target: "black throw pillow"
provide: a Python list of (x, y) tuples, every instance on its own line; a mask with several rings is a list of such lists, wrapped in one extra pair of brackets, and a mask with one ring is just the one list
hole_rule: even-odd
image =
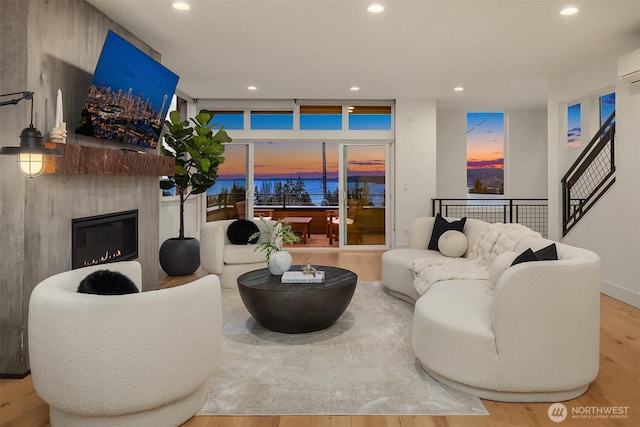
[(515, 258), (511, 265), (512, 266), (513, 266), (520, 263), (527, 262), (537, 261), (539, 260), (536, 255), (531, 248), (529, 248), (523, 252)]
[(99, 270), (90, 274), (81, 281), (77, 291), (80, 293), (107, 295), (120, 295), (134, 293), (138, 293), (139, 291), (133, 281), (125, 275), (118, 272), (107, 270)]
[(547, 261), (558, 260), (557, 251), (555, 243), (550, 245), (535, 252), (530, 248), (529, 248), (515, 258), (511, 265), (514, 265), (525, 262), (540, 261)]
[(557, 249), (555, 243), (552, 243), (552, 244), (535, 252), (536, 255), (539, 260), (558, 260)]
[(452, 230), (463, 232), (466, 221), (466, 217), (461, 218), (460, 220), (449, 222), (445, 219), (438, 213), (435, 218), (434, 224), (431, 237), (428, 245), (428, 249), (433, 250), (439, 250), (438, 243), (439, 238), (443, 233), (447, 231)]
[(259, 231), (258, 227), (253, 221), (244, 219), (238, 219), (229, 225), (227, 232), (227, 236), (232, 244), (242, 245), (246, 245), (250, 243), (255, 244), (258, 240), (258, 236), (251, 240), (250, 241), (250, 237), (255, 233)]

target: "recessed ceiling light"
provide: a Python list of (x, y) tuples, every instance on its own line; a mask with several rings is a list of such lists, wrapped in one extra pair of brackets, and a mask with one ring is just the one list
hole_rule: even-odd
[(573, 15), (577, 13), (578, 13), (578, 9), (574, 7), (566, 7), (560, 11), (560, 14), (566, 16)]
[(354, 86), (349, 89), (352, 91), (359, 91), (360, 89), (359, 87), (355, 86)]
[(247, 87), (248, 90), (252, 90), (253, 91), (257, 90), (257, 87), (252, 85), (251, 85)]
[(371, 4), (367, 9), (369, 12), (374, 13), (381, 13), (383, 10), (384, 12), (384, 7), (382, 5), (378, 4)]
[(464, 88), (460, 86), (458, 86), (454, 88), (454, 92), (455, 91), (459, 92), (464, 90)]
[(173, 8), (179, 10), (183, 11), (188, 10), (191, 8), (189, 4), (185, 2), (181, 1), (176, 1), (171, 4)]

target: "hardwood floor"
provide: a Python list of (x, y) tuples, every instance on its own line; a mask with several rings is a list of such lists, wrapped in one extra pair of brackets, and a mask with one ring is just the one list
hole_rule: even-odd
[[(285, 249), (298, 248), (312, 249), (315, 248), (330, 248), (339, 249), (339, 242), (335, 238), (331, 240), (324, 234), (312, 233), (307, 239), (306, 243), (301, 242), (290, 245), (285, 245)], [(358, 237), (358, 239), (354, 238), (349, 244), (356, 245), (385, 245), (385, 234), (366, 234)]]
[[(606, 411), (613, 407), (620, 411), (626, 411), (626, 418), (607, 418), (593, 414), (590, 419), (569, 417), (562, 423), (551, 422), (547, 414), (549, 403), (505, 403), (482, 400), (491, 416), (382, 416), (378, 417), (362, 416), (285, 416), (263, 417), (195, 417), (185, 423), (182, 427), (372, 427), (515, 426), (640, 426), (640, 310), (602, 294), (601, 299), (601, 340), (600, 373), (585, 394), (576, 399), (564, 403), (569, 412)], [(0, 380), (0, 427), (49, 427), (48, 406), (35, 394), (30, 376), (20, 380)], [(380, 258), (382, 251), (301, 251), (291, 250), (295, 264), (303, 264), (308, 260), (314, 264), (333, 265), (348, 268), (357, 273), (362, 281), (380, 280), (381, 274)], [(195, 275), (181, 278), (161, 278), (161, 287), (177, 286), (206, 274), (200, 269)]]

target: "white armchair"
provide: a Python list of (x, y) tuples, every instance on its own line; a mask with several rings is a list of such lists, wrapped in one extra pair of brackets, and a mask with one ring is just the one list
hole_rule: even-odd
[(218, 277), (210, 275), (185, 285), (156, 291), (112, 296), (77, 293), (77, 287), (81, 280), (93, 271), (106, 269), (126, 274), (140, 289), (142, 272), (139, 262), (129, 261), (76, 269), (49, 277), (35, 287), (29, 302), (29, 352), (34, 390), (50, 407), (50, 422), (52, 426), (178, 426), (197, 413), (207, 396), (210, 381), (215, 372), (221, 338), (221, 293)]
[[(227, 236), (227, 229), (234, 219), (209, 222), (202, 226), (200, 234), (200, 247), (201, 267), (209, 273), (218, 275), (222, 288), (237, 288), (237, 277), (246, 272), (267, 267), (266, 255), (263, 251), (255, 251), (257, 244), (239, 245), (232, 244)], [(266, 227), (272, 227), (277, 223), (273, 221), (264, 221), (257, 219), (253, 220), (261, 231), (266, 231)], [(258, 243), (266, 240), (264, 233), (259, 238)]]

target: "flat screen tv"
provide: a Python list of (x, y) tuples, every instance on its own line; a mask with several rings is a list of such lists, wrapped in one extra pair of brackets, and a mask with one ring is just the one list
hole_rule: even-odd
[(112, 31), (109, 31), (96, 67), (79, 122), (75, 133), (143, 147), (155, 148), (158, 143), (165, 118), (179, 79), (177, 75)]

